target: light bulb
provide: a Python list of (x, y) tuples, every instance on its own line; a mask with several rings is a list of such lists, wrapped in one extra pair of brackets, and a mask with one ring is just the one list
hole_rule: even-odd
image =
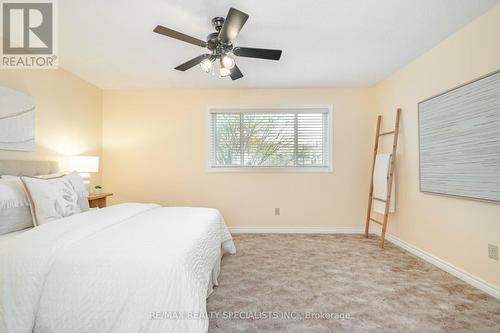
[(220, 70), (220, 76), (223, 77), (230, 75), (230, 69), (223, 67), (221, 67)]
[(232, 69), (235, 65), (235, 60), (231, 57), (228, 55), (226, 54), (222, 56), (221, 61), (222, 66), (228, 69)]
[(212, 61), (209, 59), (204, 59), (200, 64), (201, 69), (205, 72), (210, 72), (212, 68)]

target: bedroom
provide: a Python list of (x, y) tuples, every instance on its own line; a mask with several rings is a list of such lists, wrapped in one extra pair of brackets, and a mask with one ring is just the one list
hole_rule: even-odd
[[(426, 141), (425, 130), (437, 131), (428, 110), (440, 112), (446, 125), (455, 123), (458, 110), (450, 105), (432, 109), (436, 102), (462, 101), (464, 91), (498, 101), (498, 73), (500, 69), (500, 2), (495, 0), (343, 1), (288, 2), (268, 1), (155, 1), (70, 1), (35, 1), (46, 6), (35, 7), (27, 28), (19, 13), (29, 12), (28, 1), (2, 1), (2, 56), (0, 80), (0, 195), (9, 196), (5, 183), (16, 183), (19, 206), (0, 196), (0, 232), (0, 332), (250, 332), (411, 331), (498, 332), (500, 325), (500, 264), (498, 260), (500, 202), (499, 104), (484, 108), (459, 102), (466, 112), (493, 119), (474, 130), (476, 134), (493, 135), (480, 142), (488, 178), (477, 172), (476, 155), (455, 163), (445, 171), (421, 160), (449, 146)], [(371, 186), (376, 178), (374, 147), (378, 115), (382, 116), (380, 132), (393, 132), (399, 107), (401, 111), (397, 135), (380, 136), (379, 154), (390, 154), (394, 137), (398, 138), (391, 191), (383, 189), (395, 207), (388, 210), (384, 248), (378, 224), (369, 220), (369, 238), (364, 238), (367, 214)], [(278, 61), (237, 55), (236, 48), (212, 50), (155, 31), (159, 25), (203, 41), (225, 23), (215, 17), (227, 19), (230, 8), (236, 9), (241, 32), (235, 37), (234, 46), (280, 50)], [(92, 195), (77, 215), (63, 211), (64, 217), (45, 224), (42, 200), (57, 202), (43, 191), (48, 183), (60, 183), (70, 178), (80, 190), (73, 199)], [(209, 74), (198, 64), (183, 72), (174, 68), (202, 54), (226, 51), (244, 77), (220, 77), (220, 55), (209, 65)], [(31, 44), (52, 46), (49, 54), (18, 50)], [(23, 208), (24, 224), (12, 220), (7, 209)], [(258, 121), (269, 124), (254, 137), (250, 141), (251, 125)], [(459, 118), (458, 125), (474, 129), (474, 118)], [(179, 255), (192, 265), (176, 271)], [(472, 175), (468, 169), (453, 169), (453, 165), (475, 165)], [(223, 126), (232, 139), (224, 141), (218, 126)], [(173, 285), (161, 283), (162, 274), (169, 274)], [(312, 152), (303, 153), (304, 143), (314, 143)], [(195, 271), (199, 278), (175, 278)], [(35, 27), (50, 21), (50, 32)], [(43, 59), (28, 68), (23, 60)], [(55, 173), (48, 180), (30, 177)], [(172, 318), (181, 314), (199, 318)], [(372, 216), (379, 222), (385, 214)], [(261, 154), (270, 149), (280, 153)]]

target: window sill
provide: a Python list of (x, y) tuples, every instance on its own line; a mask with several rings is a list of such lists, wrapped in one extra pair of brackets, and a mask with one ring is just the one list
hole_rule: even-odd
[(207, 170), (208, 173), (333, 173), (333, 167), (304, 167), (300, 168), (272, 167), (214, 167), (216, 168), (210, 167)]

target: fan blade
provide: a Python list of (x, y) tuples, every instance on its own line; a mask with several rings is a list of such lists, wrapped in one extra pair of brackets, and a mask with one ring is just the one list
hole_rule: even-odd
[(249, 17), (249, 15), (234, 8), (230, 8), (230, 9), (225, 20), (222, 28), (219, 34), (219, 39), (225, 43), (229, 43), (235, 40), (243, 26)]
[(243, 76), (242, 72), (240, 70), (236, 64), (231, 70), (230, 76), (232, 80), (236, 80), (242, 78)]
[(185, 71), (199, 64), (205, 59), (210, 58), (210, 54), (203, 54), (184, 63), (174, 68), (177, 70), (181, 71)]
[(265, 49), (254, 48), (240, 47), (236, 47), (233, 49), (233, 53), (237, 56), (255, 58), (265, 59), (272, 60), (279, 60), (281, 56), (282, 52), (282, 50)]
[(155, 27), (154, 32), (160, 34), (176, 39), (192, 44), (203, 47), (207, 47), (207, 42), (204, 41), (173, 30), (160, 25), (159, 25)]

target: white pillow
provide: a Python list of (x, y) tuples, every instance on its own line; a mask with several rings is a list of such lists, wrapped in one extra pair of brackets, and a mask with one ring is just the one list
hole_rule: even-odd
[(28, 228), (33, 226), (32, 216), (31, 215), (29, 202), (24, 191), (23, 185), (19, 177), (2, 177), (0, 180), (0, 235)]
[(42, 179), (37, 177), (21, 177), (25, 187), (31, 207), (34, 224), (38, 225), (76, 214), (88, 210), (88, 194), (83, 183), (82, 178), (75, 173), (57, 178)]
[(72, 182), (73, 187), (76, 192), (78, 196), (78, 205), (80, 208), (81, 212), (84, 212), (89, 210), (89, 203), (88, 198), (89, 192), (88, 194), (87, 186), (84, 184), (83, 179), (77, 172), (73, 172), (65, 176), (70, 180), (71, 184)]

